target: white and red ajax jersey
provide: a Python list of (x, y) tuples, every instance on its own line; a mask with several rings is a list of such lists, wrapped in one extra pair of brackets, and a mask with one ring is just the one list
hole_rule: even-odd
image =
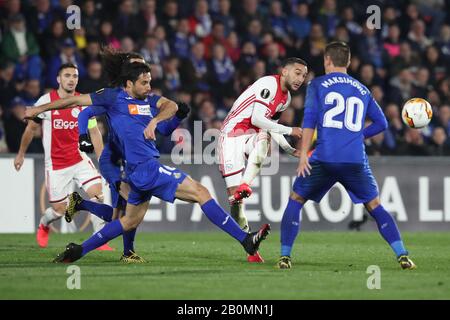
[(255, 127), (251, 122), (252, 113), (254, 108), (263, 107), (263, 106), (267, 107), (266, 118), (271, 119), (275, 114), (275, 113), (284, 111), (289, 105), (291, 101), (291, 96), (288, 90), (284, 93), (281, 88), (279, 75), (272, 75), (268, 76), (265, 76), (256, 81), (250, 86), (238, 97), (224, 121), (221, 129), (222, 133), (231, 136), (240, 135), (251, 129), (259, 133), (259, 128)]
[[(78, 147), (78, 116), (82, 109), (82, 106), (73, 108), (47, 111), (38, 116), (42, 119), (43, 139), (43, 144), (45, 156), (45, 167), (54, 170), (63, 169), (74, 165), (83, 160)], [(35, 106), (45, 104), (60, 99), (56, 89), (40, 97)], [(79, 95), (79, 93), (74, 94)]]

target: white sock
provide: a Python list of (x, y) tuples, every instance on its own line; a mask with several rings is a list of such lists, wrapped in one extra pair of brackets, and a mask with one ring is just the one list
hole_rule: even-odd
[(248, 232), (249, 228), (248, 223), (248, 221), (244, 213), (243, 206), (243, 202), (238, 202), (240, 203), (235, 203), (231, 205), (230, 210), (231, 215), (234, 220), (238, 223), (242, 230)]
[[(106, 222), (100, 218), (93, 214), (91, 214), (91, 222), (93, 226), (94, 233), (98, 232), (99, 231), (105, 226)], [(103, 196), (102, 194), (100, 198), (95, 197), (90, 199), (90, 201), (96, 202), (99, 203), (103, 203)]]
[(43, 215), (40, 220), (40, 224), (42, 224), (47, 227), (48, 227), (49, 224), (53, 223), (53, 222), (62, 218), (62, 215), (61, 215), (55, 211), (52, 207), (48, 207)]
[(94, 232), (92, 233), (95, 233), (99, 231), (105, 226), (106, 222), (102, 220), (102, 219), (98, 217), (93, 214), (91, 214), (90, 219), (92, 223)]
[(242, 178), (241, 183), (245, 183), (250, 185), (254, 179), (259, 173), (263, 162), (267, 156), (269, 148), (269, 137), (265, 136), (258, 137), (258, 139), (253, 149), (250, 153), (245, 171)]

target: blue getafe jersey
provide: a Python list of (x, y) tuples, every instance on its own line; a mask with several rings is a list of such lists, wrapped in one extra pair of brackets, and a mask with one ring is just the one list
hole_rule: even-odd
[(145, 139), (144, 134), (144, 130), (150, 121), (159, 111), (156, 105), (161, 96), (151, 94), (144, 100), (134, 99), (124, 90), (120, 88), (105, 88), (90, 95), (94, 106), (102, 106), (106, 108), (111, 127), (118, 145), (123, 156), (125, 157), (127, 164), (133, 166), (146, 161), (150, 159), (159, 158), (160, 154), (157, 149), (154, 141)]
[(363, 133), (366, 115), (374, 121), (385, 121), (384, 115), (368, 89), (357, 80), (344, 73), (331, 73), (312, 80), (308, 86), (305, 102), (304, 128), (317, 128), (317, 143), (311, 159), (323, 162), (344, 163), (363, 163), (368, 160), (365, 151)]

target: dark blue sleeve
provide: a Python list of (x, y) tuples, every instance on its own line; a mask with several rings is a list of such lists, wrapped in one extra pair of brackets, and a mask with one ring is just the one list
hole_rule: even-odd
[(114, 104), (116, 100), (117, 94), (118, 93), (117, 89), (111, 88), (104, 88), (90, 94), (90, 96), (92, 101), (92, 105), (101, 106), (108, 108)]
[(363, 134), (365, 139), (372, 137), (383, 131), (387, 128), (388, 124), (385, 116), (377, 102), (371, 96), (368, 105), (367, 114), (368, 118), (372, 121), (372, 124), (367, 127), (363, 130)]
[(106, 113), (106, 109), (104, 107), (98, 106), (90, 106), (86, 108), (79, 114), (78, 119), (78, 123), (79, 135), (86, 134), (88, 133), (88, 125), (89, 119), (95, 116), (98, 116), (103, 114)]
[(319, 112), (318, 107), (319, 103), (318, 98), (317, 91), (313, 82), (310, 82), (309, 86), (308, 84), (305, 100), (305, 108), (304, 115), (303, 128), (308, 128), (315, 129), (317, 125)]
[(175, 116), (170, 119), (164, 120), (166, 121), (159, 122), (157, 126), (157, 131), (163, 135), (167, 136), (171, 135), (174, 130), (178, 127), (182, 120), (179, 119)]
[(152, 94), (148, 96), (149, 102), (150, 107), (155, 108), (157, 108), (157, 103), (161, 97), (161, 96), (154, 94)]

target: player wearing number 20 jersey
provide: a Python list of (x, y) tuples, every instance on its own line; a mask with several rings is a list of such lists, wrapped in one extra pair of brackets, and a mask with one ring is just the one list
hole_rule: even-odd
[(311, 159), (323, 162), (344, 163), (364, 163), (367, 159), (364, 144), (364, 126), (366, 115), (378, 126), (385, 127), (386, 119), (379, 106), (372, 96), (369, 90), (357, 80), (344, 73), (335, 72), (313, 79), (309, 84), (306, 95), (304, 128), (313, 128), (317, 127), (318, 135), (317, 145)]
[[(387, 122), (385, 116), (367, 88), (358, 81), (347, 74), (347, 69), (350, 63), (350, 50), (347, 44), (340, 42), (332, 42), (325, 48), (324, 61), (325, 75), (312, 80), (308, 86), (305, 101), (305, 114), (304, 118), (302, 147), (298, 172), (289, 201), (281, 222), (281, 256), (277, 267), (284, 269), (291, 267), (291, 254), (292, 246), (300, 228), (300, 210), (309, 199), (318, 203), (336, 182), (342, 184), (349, 194), (354, 203), (362, 203), (376, 221), (380, 233), (391, 247), (403, 269), (412, 269), (416, 266), (409, 258), (394, 219), (382, 206), (378, 194), (378, 187), (369, 165), (364, 145), (364, 139), (374, 136), (387, 128)], [(317, 146), (309, 160), (307, 154), (315, 129), (317, 129)], [(373, 122), (368, 127), (364, 127), (366, 116)]]
[(294, 191), (308, 199), (320, 202), (321, 199), (335, 183), (341, 180), (345, 180), (345, 186), (350, 196), (355, 203), (365, 203), (378, 196), (378, 188), (367, 162), (364, 144), (365, 133), (364, 126), (366, 115), (373, 121), (371, 130), (375, 127), (377, 133), (385, 128), (386, 124), (385, 116), (367, 88), (349, 75), (342, 73), (331, 73), (324, 76), (316, 78), (309, 83), (305, 103), (305, 115), (303, 128), (317, 128), (317, 141), (316, 148), (310, 159), (312, 166), (316, 165), (322, 168), (333, 166), (333, 174), (327, 174), (323, 170), (319, 183), (312, 179), (298, 179), (294, 186)]

